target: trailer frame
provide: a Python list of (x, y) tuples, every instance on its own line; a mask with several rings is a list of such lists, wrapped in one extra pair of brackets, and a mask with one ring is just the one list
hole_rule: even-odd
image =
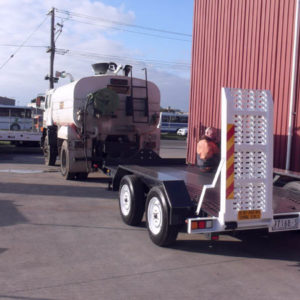
[[(220, 163), (215, 174), (202, 174), (197, 167), (180, 164), (176, 165), (161, 159), (153, 160), (151, 164), (146, 165), (136, 164), (120, 165), (115, 170), (113, 178), (113, 190), (119, 190), (119, 202), (121, 215), (124, 220), (124, 213), (135, 213), (130, 209), (136, 209), (140, 216), (137, 221), (141, 221), (141, 209), (146, 211), (146, 222), (151, 241), (160, 246), (167, 246), (175, 241), (179, 230), (183, 229), (189, 234), (196, 234), (203, 233), (208, 235), (241, 230), (266, 229), (270, 232), (300, 230), (300, 200), (289, 191), (273, 189), (273, 127), (273, 101), (269, 91), (261, 90), (249, 90), (222, 88), (222, 143)], [(143, 192), (139, 191), (139, 198), (133, 192), (141, 188)], [(125, 221), (129, 225), (136, 225), (129, 222)]]

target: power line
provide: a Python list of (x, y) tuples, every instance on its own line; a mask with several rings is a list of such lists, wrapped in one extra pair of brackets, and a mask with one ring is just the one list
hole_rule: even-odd
[(174, 64), (183, 65), (185, 66), (190, 64), (183, 62), (168, 61), (162, 60), (152, 59), (136, 58), (128, 57), (124, 56), (110, 55), (99, 53), (98, 52), (96, 53), (88, 51), (82, 50), (76, 50), (68, 49), (56, 48), (56, 51), (61, 53), (64, 54), (72, 52), (73, 53), (84, 54), (93, 56), (110, 57), (108, 58), (122, 59), (129, 60), (142, 61), (140, 62), (146, 61), (156, 63), (163, 63)]
[(178, 38), (170, 37), (154, 34), (149, 33), (145, 32), (140, 32), (116, 27), (101, 25), (94, 22), (83, 21), (77, 20), (72, 18), (60, 17), (62, 20), (66, 20), (90, 25), (94, 25), (98, 27), (111, 29), (116, 30), (133, 33), (143, 35), (161, 38), (164, 39), (182, 41), (191, 43), (191, 40), (182, 39)]
[[(177, 70), (186, 71), (190, 71), (190, 68), (173, 65), (154, 64), (147, 63), (131, 60), (133, 61), (127, 61), (130, 65), (137, 66), (138, 66), (142, 68), (146, 67), (149, 68), (153, 67), (166, 69), (164, 68), (166, 68), (170, 70)], [(68, 55), (76, 57), (80, 57), (89, 61), (90, 61), (96, 58), (95, 57), (82, 54), (74, 54), (70, 52), (66, 55)], [(97, 56), (97, 58), (102, 58), (101, 56)]]
[(73, 12), (72, 12), (65, 10), (56, 9), (57, 12), (60, 13), (65, 14), (68, 16), (73, 16), (81, 18), (86, 18), (90, 20), (92, 20), (91, 19), (114, 24), (124, 26), (137, 28), (150, 31), (154, 31), (164, 33), (183, 36), (192, 37), (192, 36), (193, 35), (184, 33), (167, 30), (159, 28), (148, 27), (139, 25), (132, 24), (128, 23), (109, 20), (103, 18), (91, 16), (86, 15)]
[[(124, 60), (134, 62), (138, 62), (139, 64), (148, 63), (148, 64), (163, 65), (175, 66), (184, 68), (188, 69), (190, 68), (190, 64), (186, 62), (167, 61), (163, 60), (153, 59), (135, 58), (123, 56), (110, 55), (98, 53), (88, 52), (90, 51), (78, 50), (74, 50), (59, 48), (55, 48), (56, 53), (60, 55), (71, 55), (83, 56), (89, 58), (102, 58), (115, 60)], [(42, 48), (49, 49), (49, 46), (35, 45), (23, 45), (23, 47), (32, 48)], [(22, 45), (10, 44), (0, 44), (0, 47), (19, 47)]]
[(120, 56), (103, 54), (99, 53), (96, 53), (80, 50), (60, 49), (56, 49), (57, 53), (57, 54), (64, 55), (79, 56), (87, 58), (96, 58), (116, 60), (122, 60), (124, 61), (141, 65), (153, 65), (163, 67), (161, 66), (179, 69), (188, 70), (190, 69), (190, 64), (171, 61), (166, 61), (162, 60), (135, 58)]
[[(36, 45), (24, 45), (21, 47), (30, 48), (48, 48), (48, 46)], [(0, 47), (19, 47), (22, 45), (12, 44), (0, 44)]]
[(23, 42), (9, 57), (0, 67), (0, 70), (11, 60), (22, 47), (24, 47), (25, 43), (33, 36), (40, 27), (44, 24), (48, 17), (48, 14), (45, 18), (34, 30)]

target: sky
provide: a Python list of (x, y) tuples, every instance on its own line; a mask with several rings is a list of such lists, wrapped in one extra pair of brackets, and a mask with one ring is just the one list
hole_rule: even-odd
[[(65, 71), (72, 74), (75, 80), (93, 74), (91, 64), (99, 62), (113, 62), (124, 65), (129, 64), (133, 65), (133, 73), (135, 77), (143, 78), (142, 68), (147, 67), (149, 80), (154, 82), (159, 88), (161, 92), (161, 107), (174, 107), (188, 112), (189, 98), (193, 15), (193, 0), (98, 0), (0, 0), (0, 96), (16, 99), (18, 105), (25, 105), (39, 94), (44, 93), (49, 87), (49, 82), (44, 79), (49, 72), (50, 56), (46, 51), (50, 44), (50, 17), (46, 14), (55, 6), (55, 22), (63, 25), (61, 32), (56, 34), (56, 50), (54, 71)], [(68, 78), (61, 78), (55, 88), (69, 82)], [(56, 26), (57, 32), (60, 27)]]

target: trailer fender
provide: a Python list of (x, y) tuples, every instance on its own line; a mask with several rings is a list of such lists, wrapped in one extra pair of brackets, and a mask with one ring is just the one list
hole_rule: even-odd
[(133, 173), (120, 167), (118, 167), (118, 168), (115, 175), (113, 177), (112, 183), (112, 187), (113, 191), (118, 191), (119, 189), (120, 184), (121, 180), (125, 175), (129, 175), (133, 174)]
[(162, 182), (169, 208), (169, 225), (180, 225), (184, 224), (186, 219), (191, 213), (193, 211), (194, 205), (189, 195), (184, 181), (175, 180), (177, 181), (166, 181)]

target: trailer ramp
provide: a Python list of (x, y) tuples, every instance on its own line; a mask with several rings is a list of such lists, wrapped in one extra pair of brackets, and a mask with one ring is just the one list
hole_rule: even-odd
[[(242, 89), (222, 88), (222, 120), (221, 141), (220, 184), (220, 212), (218, 218), (213, 219), (214, 227), (212, 231), (231, 229), (249, 229), (273, 226), (273, 209), (272, 205), (273, 201), (272, 187), (273, 175), (272, 171), (273, 157), (273, 101), (270, 92), (265, 90), (248, 90)], [(198, 215), (206, 198), (206, 193), (212, 188), (216, 189), (216, 184), (218, 178), (214, 177), (214, 183), (215, 183), (203, 188), (197, 210)], [(191, 234), (192, 221), (189, 219), (189, 231)]]

